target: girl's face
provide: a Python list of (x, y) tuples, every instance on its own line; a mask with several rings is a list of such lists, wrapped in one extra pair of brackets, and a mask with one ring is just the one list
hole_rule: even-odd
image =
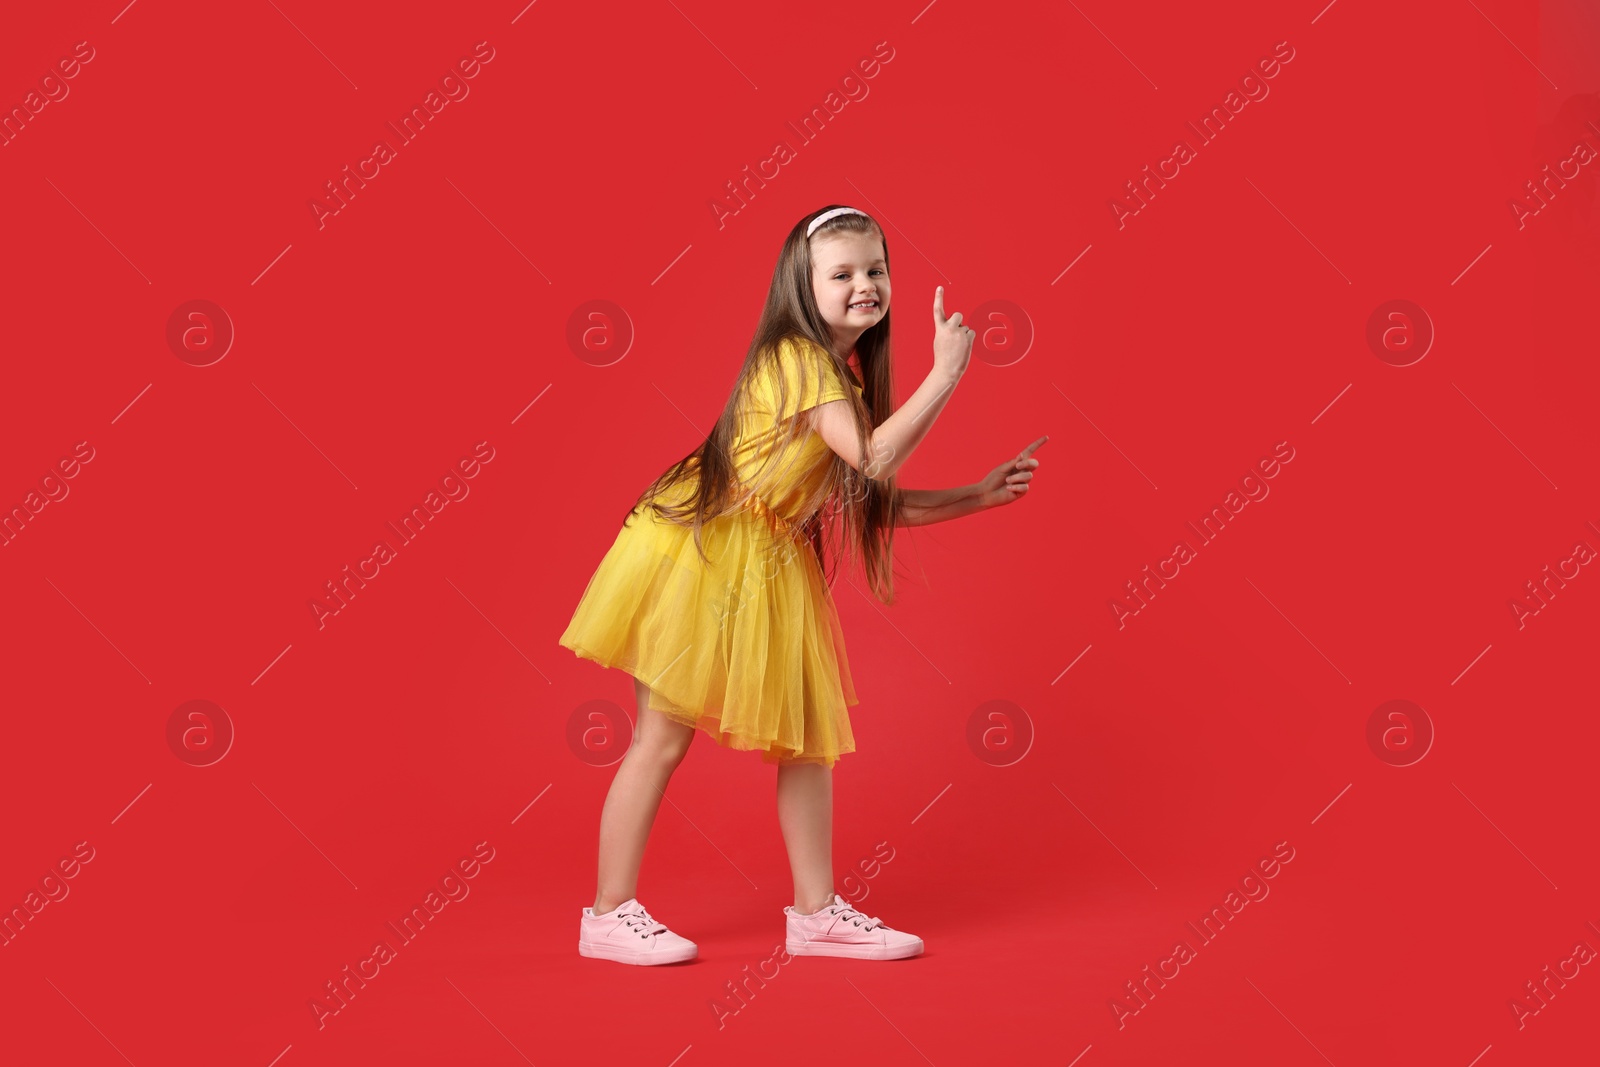
[(879, 238), (856, 233), (837, 233), (813, 239), (811, 245), (814, 296), (819, 309), (832, 331), (836, 353), (846, 359), (862, 332), (881, 321), (889, 308), (890, 286), (883, 244)]

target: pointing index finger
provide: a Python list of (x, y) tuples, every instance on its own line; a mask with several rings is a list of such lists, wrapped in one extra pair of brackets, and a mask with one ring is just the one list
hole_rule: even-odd
[(1031, 456), (1031, 454), (1048, 441), (1048, 435), (1044, 435), (1027, 446), (1019, 455), (1019, 459), (1025, 459)]
[(936, 325), (942, 325), (945, 319), (944, 315), (943, 300), (943, 286), (936, 286), (933, 305), (933, 311)]

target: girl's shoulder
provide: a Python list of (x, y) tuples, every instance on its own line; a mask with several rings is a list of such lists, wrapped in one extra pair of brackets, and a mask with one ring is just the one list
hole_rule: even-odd
[(790, 335), (779, 339), (754, 370), (751, 382), (751, 398), (755, 408), (768, 415), (790, 416), (801, 410), (832, 400), (847, 397), (850, 383), (841, 375), (831, 354), (822, 345), (802, 335)]
[(820, 343), (802, 334), (792, 334), (779, 339), (775, 347), (778, 361), (793, 367), (804, 366), (806, 370), (837, 373), (838, 362), (830, 351)]
[(834, 355), (804, 334), (796, 333), (783, 335), (766, 353), (765, 367), (796, 368), (801, 365), (805, 365), (806, 370), (825, 370), (834, 364)]

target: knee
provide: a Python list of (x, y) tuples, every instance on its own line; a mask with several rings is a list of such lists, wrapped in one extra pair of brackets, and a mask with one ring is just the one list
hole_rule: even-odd
[(676, 768), (686, 756), (694, 735), (692, 730), (686, 730), (682, 733), (660, 734), (647, 737), (643, 736), (636, 738), (633, 748), (641, 758), (654, 766), (670, 769)]

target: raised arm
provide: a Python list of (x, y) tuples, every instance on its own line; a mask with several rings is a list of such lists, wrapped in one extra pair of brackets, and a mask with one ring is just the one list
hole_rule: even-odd
[(934, 367), (912, 395), (869, 435), (867, 457), (861, 456), (856, 426), (847, 401), (831, 401), (809, 409), (810, 423), (828, 446), (854, 468), (875, 480), (886, 480), (897, 472), (926, 436), (968, 366), (975, 332), (961, 323), (961, 312), (945, 318), (942, 286), (936, 288), (933, 306), (935, 324)]

